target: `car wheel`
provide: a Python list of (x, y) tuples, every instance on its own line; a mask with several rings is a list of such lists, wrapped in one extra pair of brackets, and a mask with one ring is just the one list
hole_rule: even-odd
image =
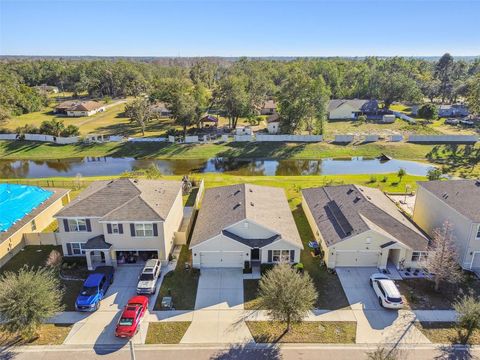
[(373, 287), (373, 282), (371, 278), (369, 281), (371, 287)]
[(97, 311), (99, 309), (100, 305), (100, 304), (101, 303), (97, 302), (95, 307), (95, 311)]
[(379, 298), (379, 304), (383, 309), (383, 303), (381, 298), (379, 296), (378, 300)]

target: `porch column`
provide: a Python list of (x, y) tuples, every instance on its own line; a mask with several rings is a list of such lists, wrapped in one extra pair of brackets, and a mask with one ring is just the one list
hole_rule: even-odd
[(102, 250), (102, 251), (104, 255), (105, 261), (105, 265), (108, 266), (112, 266), (112, 261), (110, 253), (110, 251), (106, 250)]
[(85, 250), (85, 254), (87, 263), (87, 266), (88, 270), (94, 270), (92, 263), (91, 254), (91, 250)]

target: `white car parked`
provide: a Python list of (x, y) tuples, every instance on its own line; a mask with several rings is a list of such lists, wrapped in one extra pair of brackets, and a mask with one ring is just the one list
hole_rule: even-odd
[(393, 280), (392, 280), (387, 276), (380, 273), (376, 273), (370, 276), (370, 284), (374, 290), (378, 298), (380, 305), (385, 308), (396, 309), (401, 309), (403, 306), (403, 301), (400, 293)]

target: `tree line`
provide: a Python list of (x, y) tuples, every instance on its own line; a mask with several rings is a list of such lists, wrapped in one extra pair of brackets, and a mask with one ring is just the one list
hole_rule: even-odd
[[(96, 98), (113, 98), (129, 96), (141, 97), (138, 106), (158, 101), (163, 101), (171, 112), (175, 122), (185, 129), (197, 123), (207, 111), (216, 112), (228, 118), (231, 127), (235, 127), (240, 118), (253, 119), (258, 116), (265, 100), (272, 98), (277, 100), (283, 131), (290, 133), (301, 131), (313, 133), (322, 133), (328, 100), (333, 98), (354, 99), (379, 99), (385, 108), (389, 108), (394, 102), (432, 102), (452, 103), (462, 100), (468, 103), (473, 113), (480, 113), (480, 57), (473, 61), (457, 60), (447, 53), (437, 61), (403, 57), (383, 58), (370, 57), (362, 59), (328, 58), (321, 59), (303, 58), (287, 61), (241, 58), (237, 61), (229, 63), (218, 62), (213, 59), (198, 59), (187, 62), (146, 62), (130, 60), (6, 60), (0, 63), (0, 119), (40, 110), (49, 101), (44, 95), (34, 90), (33, 86), (48, 84), (77, 95), (84, 94)], [(141, 114), (144, 119), (150, 119), (149, 114)]]

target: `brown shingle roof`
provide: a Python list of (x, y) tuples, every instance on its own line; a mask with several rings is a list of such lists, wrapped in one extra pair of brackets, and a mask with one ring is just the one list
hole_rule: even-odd
[(265, 101), (263, 105), (263, 109), (274, 109), (276, 108), (276, 104), (274, 100), (269, 100)]
[(76, 199), (59, 212), (55, 217), (96, 217), (101, 218), (101, 221), (162, 221), (166, 218), (181, 188), (181, 181), (172, 181), (136, 179), (128, 179), (122, 178), (111, 181), (97, 181), (93, 183)]
[(77, 105), (67, 110), (74, 111), (89, 111), (96, 110), (102, 107), (102, 104), (99, 103), (95, 101), (83, 101)]
[(341, 185), (306, 189), (302, 190), (305, 201), (310, 210), (326, 244), (330, 246), (369, 230), (373, 230), (393, 238), (415, 250), (425, 250), (428, 245), (428, 240), (422, 232), (402, 214), (393, 202), (379, 190), (355, 185)]
[(190, 248), (220, 234), (228, 227), (243, 220), (248, 219), (264, 227), (281, 235), (282, 239), (303, 248), (301, 240), (283, 189), (279, 188), (246, 184), (234, 185), (207, 189), (205, 193), (192, 237)]
[(440, 180), (424, 182), (418, 182), (418, 185), (422, 187), (434, 195), (442, 201), (447, 204), (458, 212), (476, 223), (480, 223), (480, 180), (452, 180), (444, 181)]

